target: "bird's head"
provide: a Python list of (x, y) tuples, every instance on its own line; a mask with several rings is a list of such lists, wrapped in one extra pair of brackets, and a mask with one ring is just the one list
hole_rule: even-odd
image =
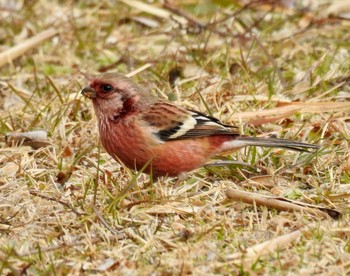
[(107, 73), (92, 78), (90, 85), (82, 89), (81, 93), (86, 97), (92, 100), (96, 114), (99, 119), (106, 118), (114, 120), (122, 119), (124, 117), (136, 111), (142, 104), (142, 98), (141, 94), (143, 94), (142, 89), (130, 79), (123, 75), (115, 73)]

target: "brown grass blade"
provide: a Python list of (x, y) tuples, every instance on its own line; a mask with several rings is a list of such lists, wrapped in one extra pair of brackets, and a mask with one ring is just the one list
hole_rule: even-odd
[(253, 246), (248, 248), (245, 252), (241, 252), (226, 256), (228, 260), (240, 259), (244, 256), (244, 261), (254, 262), (260, 257), (274, 252), (278, 250), (282, 250), (290, 246), (292, 242), (297, 241), (301, 236), (302, 232), (301, 230), (297, 230), (290, 233), (283, 235)]
[(298, 112), (301, 113), (315, 113), (338, 112), (350, 112), (350, 107), (349, 103), (343, 102), (293, 102), (289, 104), (288, 103), (283, 106), (274, 108), (268, 110), (264, 110), (245, 112), (234, 114), (232, 115), (231, 119), (235, 121), (248, 121), (254, 125), (258, 125), (263, 123), (275, 121), (281, 119), (281, 118), (290, 116)]
[(1, 53), (0, 54), (0, 67), (12, 62), (15, 59), (19, 57), (25, 53), (26, 52), (36, 47), (45, 40), (46, 40), (56, 35), (57, 35), (58, 31), (53, 29), (48, 29), (26, 40), (22, 43), (11, 48)]
[(177, 21), (182, 23), (186, 23), (186, 20), (179, 16), (174, 15), (168, 11), (162, 8), (157, 7), (153, 5), (147, 4), (147, 3), (136, 0), (121, 0), (123, 3), (131, 7), (139, 10), (146, 13), (165, 19), (169, 19), (172, 17), (177, 20)]

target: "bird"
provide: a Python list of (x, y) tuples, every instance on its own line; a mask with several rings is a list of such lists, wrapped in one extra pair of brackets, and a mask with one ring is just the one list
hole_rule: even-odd
[(256, 137), (241, 135), (235, 131), (235, 126), (222, 123), (219, 119), (195, 110), (188, 109), (152, 94), (146, 89), (127, 76), (117, 73), (106, 73), (91, 77), (90, 84), (81, 90), (81, 94), (92, 101), (93, 106), (97, 119), (101, 144), (110, 156), (130, 169), (141, 171), (156, 177), (166, 176), (173, 177), (179, 177), (207, 164), (213, 157), (235, 151), (247, 146), (278, 147), (298, 151), (314, 151), (318, 149), (319, 145), (284, 139)]

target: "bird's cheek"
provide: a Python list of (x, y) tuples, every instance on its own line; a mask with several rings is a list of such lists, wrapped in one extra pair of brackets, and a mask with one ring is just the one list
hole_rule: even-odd
[(98, 98), (97, 97), (94, 101), (93, 99), (93, 104), (96, 115), (101, 118), (110, 115), (111, 111), (108, 105), (106, 105), (105, 101), (102, 100)]
[(93, 103), (95, 109), (100, 109), (101, 107), (101, 105), (98, 99), (96, 98), (92, 100), (92, 104)]

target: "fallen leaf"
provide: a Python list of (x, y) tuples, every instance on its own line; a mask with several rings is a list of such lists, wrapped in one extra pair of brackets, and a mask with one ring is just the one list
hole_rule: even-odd
[(5, 137), (6, 144), (11, 147), (20, 145), (29, 146), (35, 149), (36, 149), (47, 146), (51, 144), (48, 140), (46, 131), (40, 130), (36, 131), (24, 132), (20, 133), (18, 132), (7, 133)]

